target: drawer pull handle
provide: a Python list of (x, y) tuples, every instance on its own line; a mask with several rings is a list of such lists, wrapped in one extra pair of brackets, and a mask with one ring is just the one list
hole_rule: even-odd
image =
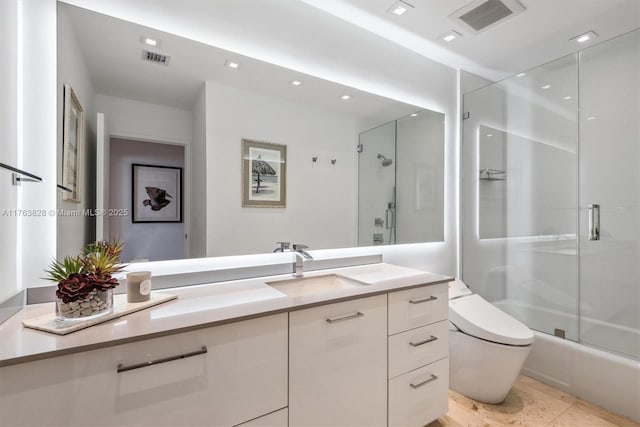
[(430, 296), (425, 298), (415, 299), (409, 300), (409, 303), (412, 304), (418, 304), (433, 301), (439, 299), (435, 296)]
[(182, 359), (199, 355), (206, 354), (208, 351), (206, 346), (203, 346), (200, 350), (173, 356), (171, 356), (150, 361), (136, 364), (125, 366), (122, 364), (118, 364), (117, 369), (118, 373), (137, 369), (160, 364), (176, 360)]
[(433, 374), (432, 373), (430, 378), (426, 380), (416, 384), (414, 383), (410, 383), (410, 386), (414, 389), (416, 389), (425, 385), (427, 385), (426, 384), (438, 379), (439, 378), (435, 375)]
[(350, 315), (340, 317), (332, 318), (326, 318), (326, 322), (330, 324), (331, 324), (343, 321), (364, 317), (364, 313), (360, 312), (357, 312), (357, 313)]
[(416, 347), (432, 342), (437, 340), (439, 338), (435, 336), (430, 336), (430, 338), (428, 338), (422, 341), (418, 342), (409, 342), (409, 343), (412, 347)]

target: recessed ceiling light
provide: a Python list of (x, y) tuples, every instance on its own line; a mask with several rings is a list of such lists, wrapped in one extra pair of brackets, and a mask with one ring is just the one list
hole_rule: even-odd
[(402, 15), (410, 9), (415, 7), (414, 6), (401, 0), (393, 4), (387, 11), (387, 13), (392, 13), (399, 16)]
[(144, 36), (141, 36), (141, 42), (146, 45), (158, 48), (160, 47), (161, 43), (160, 39), (150, 37), (146, 36), (142, 35)]
[(418, 113), (413, 113), (409, 115), (412, 117), (417, 117), (418, 115)]
[(342, 100), (346, 100), (345, 101), (350, 99), (352, 97), (349, 95), (342, 95), (341, 98)]
[(494, 134), (489, 134), (491, 133), (485, 135), (488, 137), (492, 137), (493, 135)]
[(451, 30), (441, 36), (438, 38), (446, 42), (450, 42), (458, 38), (462, 37), (462, 34), (454, 30)]
[(294, 86), (300, 86), (302, 84), (301, 81), (297, 80), (294, 80), (290, 83)]
[(541, 89), (545, 89), (544, 90), (551, 88), (551, 85), (547, 84), (542, 86), (541, 85)]
[(589, 32), (574, 37), (570, 39), (569, 40), (574, 42), (579, 45), (592, 41), (599, 36), (598, 35), (598, 34), (593, 31), (587, 31)]
[(227, 68), (237, 69), (239, 68), (239, 64), (236, 62), (229, 60), (228, 59), (225, 63), (225, 66), (229, 67)]
[(593, 120), (597, 117), (591, 116), (586, 118), (588, 119), (586, 120)]
[(523, 72), (518, 74), (515, 76), (519, 78), (525, 76), (526, 73)]
[(573, 98), (570, 96), (566, 96), (562, 98), (565, 100), (570, 100)]

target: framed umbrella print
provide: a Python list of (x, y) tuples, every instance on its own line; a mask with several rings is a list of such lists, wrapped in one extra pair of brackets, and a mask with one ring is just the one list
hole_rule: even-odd
[(286, 145), (261, 142), (243, 139), (242, 144), (242, 207), (286, 207)]
[(182, 222), (182, 168), (165, 166), (137, 164), (132, 164), (132, 222), (137, 223), (146, 222), (150, 223), (167, 222)]

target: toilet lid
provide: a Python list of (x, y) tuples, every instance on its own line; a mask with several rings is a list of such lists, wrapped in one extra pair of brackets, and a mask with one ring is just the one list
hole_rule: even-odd
[(478, 295), (475, 294), (449, 301), (449, 320), (464, 333), (482, 339), (502, 344), (523, 346), (533, 343), (533, 333), (530, 329), (520, 322), (491, 304)]

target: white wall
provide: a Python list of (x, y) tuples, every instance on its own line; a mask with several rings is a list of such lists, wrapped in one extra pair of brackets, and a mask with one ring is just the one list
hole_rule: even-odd
[[(17, 120), (18, 94), (18, 29), (17, 0), (5, 0), (0, 3), (0, 55), (3, 59), (0, 63), (0, 162), (13, 166), (18, 166), (18, 124)], [(0, 247), (0, 269), (4, 278), (0, 283), (0, 302), (12, 295), (19, 289), (17, 247), (17, 220), (16, 216), (0, 215), (0, 241), (4, 243)], [(0, 210), (11, 210), (17, 208), (18, 188), (11, 185), (11, 172), (0, 168)]]
[(80, 212), (79, 216), (67, 215), (59, 215), (57, 219), (57, 257), (61, 257), (78, 254), (83, 247), (95, 238), (95, 218), (89, 215), (81, 215), (84, 209), (95, 208), (96, 138), (96, 116), (94, 108), (95, 96), (93, 84), (84, 58), (66, 8), (58, 7), (58, 33), (57, 120), (57, 156), (55, 162), (57, 166), (57, 182), (62, 184), (62, 169), (64, 94), (64, 85), (68, 85), (72, 88), (79, 100), (84, 112), (85, 125), (83, 154), (80, 170), (81, 178), (80, 203), (63, 199), (63, 192), (57, 191), (57, 209)]
[(56, 216), (50, 214), (56, 210), (56, 168), (54, 160), (56, 156), (56, 114), (57, 110), (56, 83), (56, 19), (57, 5), (55, 0), (23, 1), (23, 54), (22, 93), (23, 97), (22, 156), (20, 167), (43, 178), (44, 182), (36, 184), (26, 183), (21, 185), (19, 207), (28, 210), (33, 209), (47, 212), (47, 216), (25, 217), (18, 221), (18, 232), (22, 239), (21, 262), (22, 276), (21, 283), (25, 287), (49, 283), (41, 279), (44, 269), (56, 255)]
[(97, 94), (95, 100), (95, 111), (104, 113), (107, 126), (112, 136), (143, 140), (157, 141), (190, 145), (192, 138), (193, 124), (191, 111), (165, 106), (110, 96), (102, 94)]
[(192, 182), (191, 191), (192, 197), (190, 225), (191, 231), (188, 239), (190, 243), (190, 249), (189, 256), (193, 258), (206, 257), (206, 244), (207, 210), (206, 195), (207, 182), (206, 178), (207, 174), (206, 161), (206, 85), (203, 84), (202, 89), (194, 106), (192, 111), (193, 123), (193, 137), (191, 147), (191, 158)]
[(129, 216), (122, 216), (114, 215), (109, 217), (109, 229), (112, 238), (117, 238), (124, 243), (122, 258), (122, 262), (128, 262), (134, 259), (146, 259), (153, 261), (184, 258), (184, 238), (185, 228), (184, 223), (132, 223), (132, 164), (140, 164), (177, 167), (184, 168), (184, 146), (173, 145), (112, 138), (110, 142), (110, 194), (109, 207), (114, 210), (129, 209)]
[[(207, 82), (206, 110), (207, 114), (207, 256), (271, 252), (279, 240), (305, 244), (312, 248), (349, 247), (355, 245), (356, 150), (357, 132), (354, 118), (287, 101), (235, 89), (212, 82)], [(287, 171), (286, 208), (242, 208), (241, 203), (241, 142), (242, 138), (287, 145)], [(319, 157), (316, 165), (311, 161), (314, 156)], [(330, 159), (336, 159), (336, 165), (330, 164)]]

